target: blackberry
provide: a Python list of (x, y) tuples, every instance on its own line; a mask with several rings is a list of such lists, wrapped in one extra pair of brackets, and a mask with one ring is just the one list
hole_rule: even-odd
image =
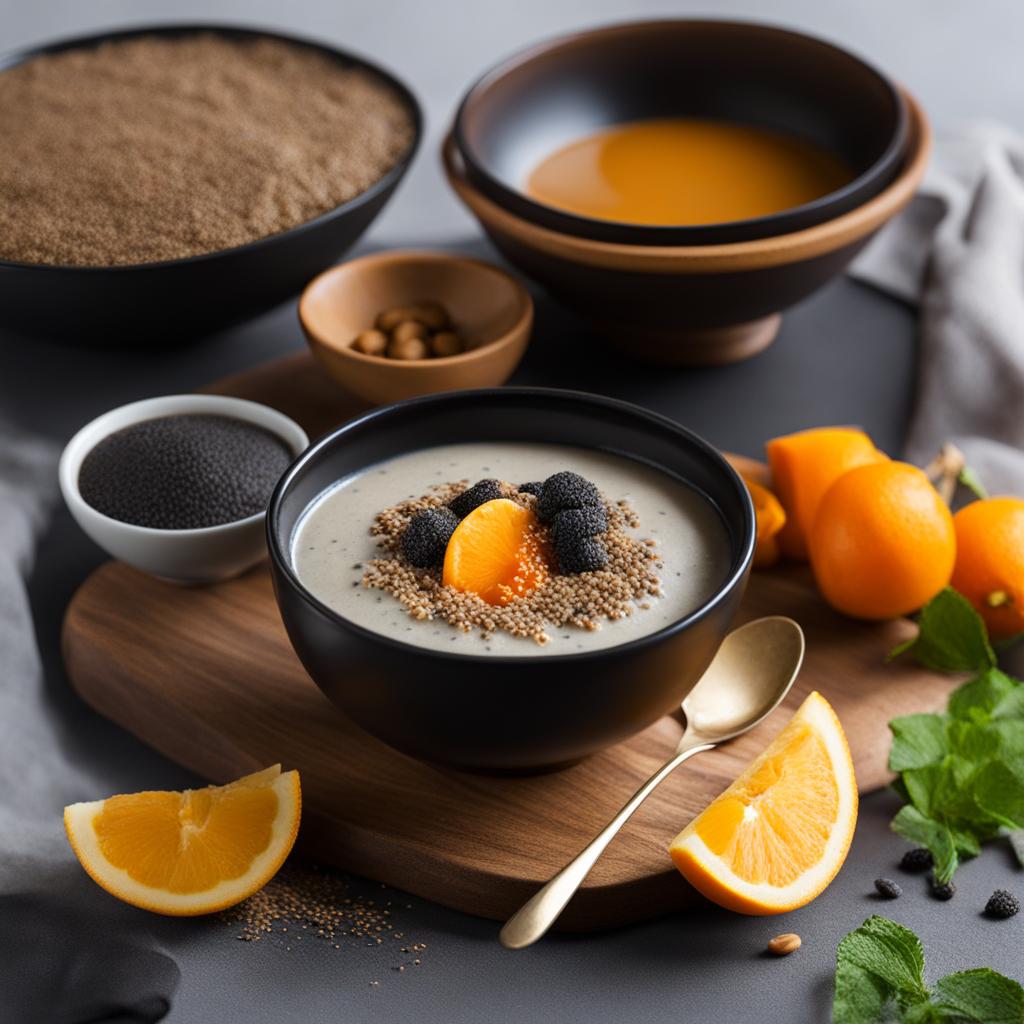
[(540, 496), (543, 488), (543, 483), (538, 481), (533, 481), (521, 484), (517, 487), (518, 493), (528, 493), (538, 497)]
[(552, 475), (544, 481), (541, 494), (536, 504), (535, 513), (542, 523), (550, 523), (558, 512), (568, 509), (578, 509), (601, 504), (600, 496), (595, 485), (578, 474), (568, 471), (562, 471)]
[(442, 564), (447, 544), (460, 520), (450, 509), (442, 507), (423, 511), (413, 517), (402, 534), (401, 545), (403, 553), (410, 564), (418, 568), (436, 567)]
[(956, 888), (953, 882), (938, 884), (933, 879), (931, 892), (933, 897), (942, 901), (947, 901), (951, 899), (956, 892)]
[(579, 509), (567, 509), (560, 512), (555, 516), (551, 524), (551, 537), (556, 549), (562, 544), (591, 537), (606, 531), (608, 526), (606, 512), (603, 506), (597, 505)]
[(1006, 890), (996, 889), (990, 897), (985, 906), (984, 912), (986, 916), (997, 919), (1005, 919), (1016, 915), (1020, 909), (1020, 903), (1016, 896)]
[(886, 899), (894, 900), (902, 896), (902, 889), (895, 881), (885, 878), (879, 878), (874, 881), (875, 888), (879, 895)]
[(448, 504), (448, 508), (460, 519), (464, 518), (478, 507), (486, 502), (502, 497), (502, 491), (499, 481), (495, 479), (483, 479), (452, 499)]
[(909, 850), (904, 853), (899, 865), (900, 869), (909, 873), (921, 873), (933, 867), (934, 862), (932, 852), (926, 848), (922, 847)]
[(608, 556), (603, 544), (590, 536), (578, 540), (561, 552), (556, 551), (560, 573), (564, 575), (571, 575), (596, 571), (604, 567), (608, 561)]

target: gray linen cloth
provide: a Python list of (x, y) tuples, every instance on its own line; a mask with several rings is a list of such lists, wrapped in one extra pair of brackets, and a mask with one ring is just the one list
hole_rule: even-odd
[(934, 159), (917, 198), (884, 230), (852, 267), (853, 276), (920, 306), (920, 339), (918, 388), (905, 455), (913, 462), (926, 465), (946, 440), (956, 443), (991, 494), (1024, 494), (1024, 138), (1004, 125), (979, 121), (937, 141)]
[(74, 860), (62, 828), (62, 807), (80, 796), (83, 785), (100, 796), (103, 792), (90, 785), (86, 767), (72, 761), (62, 744), (57, 719), (49, 707), (25, 581), (30, 571), (36, 546), (56, 496), (56, 451), (46, 442), (16, 437), (0, 426), (0, 1024), (84, 1024), (90, 1022), (148, 1022), (162, 1019), (180, 976), (175, 962), (157, 948), (141, 927), (87, 880)]

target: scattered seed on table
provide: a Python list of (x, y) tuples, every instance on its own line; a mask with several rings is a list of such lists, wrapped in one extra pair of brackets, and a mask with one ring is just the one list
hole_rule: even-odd
[(900, 869), (909, 873), (920, 873), (932, 868), (934, 863), (932, 853), (926, 848), (921, 847), (909, 850), (903, 855), (899, 865)]
[(992, 894), (986, 904), (984, 912), (989, 917), (997, 919), (1005, 919), (1016, 915), (1020, 909), (1020, 903), (1017, 897), (1007, 890), (997, 889)]
[(874, 885), (879, 895), (886, 899), (894, 900), (899, 898), (902, 894), (902, 889), (895, 881), (885, 878), (878, 878), (874, 881)]
[(795, 933), (784, 933), (774, 937), (768, 942), (767, 947), (769, 951), (777, 956), (785, 956), (794, 952), (800, 948), (802, 944), (800, 936)]

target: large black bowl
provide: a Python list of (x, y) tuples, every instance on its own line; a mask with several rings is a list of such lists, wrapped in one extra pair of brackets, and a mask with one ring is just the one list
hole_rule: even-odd
[[(471, 184), (503, 208), (535, 224), (581, 238), (642, 245), (679, 246), (733, 243), (806, 229), (851, 210), (883, 190), (898, 173), (906, 144), (907, 114), (901, 95), (888, 78), (849, 52), (804, 34), (755, 23), (681, 19), (613, 25), (546, 41), (513, 56), (484, 75), (467, 93), (456, 113), (453, 137)], [(647, 118), (680, 116), (736, 121), (797, 135), (841, 156), (855, 174), (848, 184), (812, 202), (773, 215), (718, 224), (662, 226), (628, 224), (576, 215), (536, 201), (522, 191), (523, 180), (541, 159), (556, 149), (610, 125)]]
[[(540, 771), (571, 763), (638, 732), (678, 705), (707, 667), (727, 631), (742, 596), (750, 568), (755, 534), (754, 513), (746, 487), (722, 455), (700, 438), (670, 420), (619, 401), (576, 392), (542, 389), (505, 388), (445, 393), (385, 406), (345, 425), (307, 450), (285, 474), (271, 499), (267, 518), (268, 540), (276, 597), (290, 640), (308, 672), (330, 699), (366, 730), (400, 750), (424, 759), (471, 770), (498, 772)], [(301, 585), (290, 560), (290, 541), (297, 522), (312, 500), (338, 479), (413, 449), (470, 440), (552, 442), (596, 448), (645, 461), (700, 490), (717, 507), (730, 537), (731, 562), (715, 595), (693, 613), (651, 635), (611, 648), (567, 655), (483, 656), (429, 650), (363, 629), (326, 607)]]
[(24, 335), (83, 345), (140, 347), (189, 342), (262, 313), (298, 293), (309, 279), (339, 258), (362, 234), (389, 199), (412, 160), (423, 128), (420, 106), (406, 85), (384, 69), (358, 56), (322, 44), (261, 29), (189, 24), (138, 28), (73, 38), (0, 56), (0, 71), (44, 54), (96, 46), (108, 41), (144, 36), (175, 37), (210, 32), (232, 39), (271, 38), (316, 51), (346, 66), (359, 66), (383, 79), (407, 106), (413, 125), (413, 139), (404, 155), (380, 180), (348, 202), (291, 229), (242, 246), (184, 259), (144, 264), (109, 267), (52, 266), (0, 260), (0, 326)]

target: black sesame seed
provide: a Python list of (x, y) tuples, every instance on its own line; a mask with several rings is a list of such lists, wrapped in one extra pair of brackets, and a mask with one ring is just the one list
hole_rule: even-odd
[(953, 882), (937, 884), (933, 881), (931, 892), (933, 897), (942, 901), (947, 901), (951, 899), (956, 892), (956, 888)]
[(885, 878), (879, 878), (874, 881), (874, 885), (879, 895), (886, 899), (894, 900), (899, 898), (902, 894), (902, 889), (895, 881)]
[(485, 479), (478, 482), (452, 499), (448, 504), (448, 508), (460, 519), (470, 514), (473, 510), (486, 502), (502, 497), (502, 492), (500, 484), (496, 479)]
[(1020, 910), (1020, 903), (1017, 897), (1007, 890), (997, 889), (992, 894), (986, 904), (984, 912), (988, 917), (996, 919), (1005, 919), (1016, 915)]
[(411, 519), (401, 537), (402, 551), (409, 563), (418, 568), (436, 567), (442, 563), (448, 542), (459, 522), (458, 518), (449, 508), (439, 508), (422, 511)]
[(909, 873), (921, 873), (933, 867), (933, 856), (927, 848), (922, 847), (909, 850), (903, 856), (899, 865), (900, 869)]
[(233, 417), (212, 414), (182, 414), (155, 418), (128, 426), (105, 437), (84, 457), (77, 482), (83, 499), (100, 513), (129, 524), (159, 529), (186, 529), (203, 528), (234, 522), (265, 511), (273, 488), (293, 457), (285, 441), (262, 427)]

